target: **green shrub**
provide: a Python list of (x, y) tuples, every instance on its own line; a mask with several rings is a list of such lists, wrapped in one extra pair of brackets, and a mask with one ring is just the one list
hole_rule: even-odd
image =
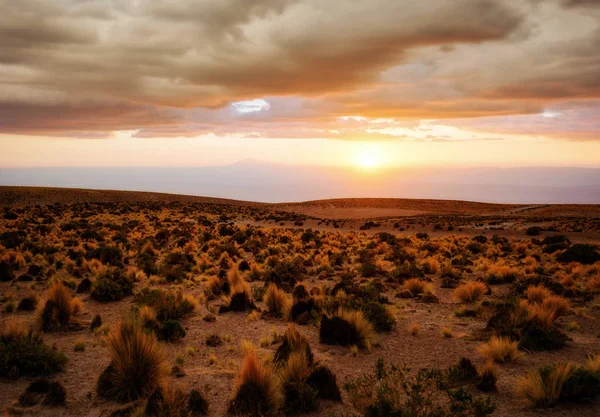
[(580, 366), (572, 369), (566, 381), (564, 382), (560, 398), (567, 401), (573, 401), (590, 400), (600, 395), (600, 372), (594, 372), (584, 367)]
[(162, 327), (158, 331), (158, 339), (173, 342), (180, 340), (187, 334), (185, 330), (179, 321), (173, 320), (167, 320), (162, 323)]
[(0, 375), (8, 378), (15, 379), (21, 376), (39, 376), (48, 375), (62, 370), (67, 358), (63, 353), (46, 345), (41, 335), (21, 329), (14, 331), (10, 331), (6, 329), (0, 333)]
[(180, 320), (186, 315), (194, 311), (197, 302), (192, 298), (183, 294), (182, 292), (176, 292), (168, 290), (154, 289), (145, 288), (136, 295), (134, 299), (136, 303), (149, 306), (156, 312), (156, 317), (159, 321), (172, 320)]
[(120, 268), (108, 268), (93, 284), (91, 290), (91, 297), (96, 300), (104, 302), (121, 300), (123, 298), (132, 294), (134, 284), (133, 280), (126, 276)]
[(398, 365), (386, 366), (383, 359), (378, 359), (374, 372), (361, 375), (356, 379), (344, 385), (343, 389), (348, 392), (349, 400), (354, 407), (366, 417), (401, 417), (408, 416), (431, 417), (459, 417), (472, 416), (483, 417), (491, 415), (495, 410), (495, 406), (489, 398), (483, 399), (472, 395), (461, 388), (457, 389), (445, 389), (448, 385), (447, 374), (437, 369), (423, 369), (415, 373), (404, 365)]

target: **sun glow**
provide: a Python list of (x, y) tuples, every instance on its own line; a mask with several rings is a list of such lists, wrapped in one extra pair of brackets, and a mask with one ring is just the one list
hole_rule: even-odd
[(360, 168), (364, 170), (374, 170), (381, 167), (384, 163), (383, 153), (380, 147), (375, 146), (371, 144), (363, 144), (355, 149), (353, 153), (352, 164), (356, 167)]

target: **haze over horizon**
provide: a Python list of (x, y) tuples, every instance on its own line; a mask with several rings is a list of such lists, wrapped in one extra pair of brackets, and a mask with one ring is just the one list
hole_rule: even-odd
[(425, 1), (257, 0), (191, 1), (0, 0), (0, 184), (148, 190), (264, 201), (295, 201), (319, 198), (379, 196), (384, 197), (449, 198), (504, 202), (600, 202), (600, 1), (578, 0), (437, 0)]

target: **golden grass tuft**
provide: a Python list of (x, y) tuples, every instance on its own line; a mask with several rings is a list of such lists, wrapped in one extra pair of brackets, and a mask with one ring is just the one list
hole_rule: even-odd
[(245, 354), (242, 364), (235, 382), (234, 390), (235, 394), (229, 405), (228, 412), (236, 415), (273, 417), (278, 415), (279, 411), (283, 405), (283, 397), (281, 392), (279, 380), (272, 367), (258, 358), (255, 353), (254, 349), (249, 349)]
[(73, 320), (73, 316), (80, 312), (84, 306), (81, 300), (73, 298), (69, 289), (62, 284), (62, 282), (57, 282), (49, 288), (41, 302), (38, 303), (36, 314), (38, 323), (43, 331), (54, 331), (63, 329), (67, 329)]
[(220, 288), (221, 286), (219, 278), (215, 275), (214, 275), (209, 278), (207, 282), (206, 287), (209, 292), (214, 295), (220, 294)]
[(151, 307), (146, 305), (142, 305), (139, 309), (138, 314), (139, 321), (143, 328), (148, 329), (152, 329), (157, 323), (157, 314), (155, 310)]
[[(103, 386), (102, 392), (104, 396), (121, 401), (130, 401), (148, 396), (163, 383), (168, 372), (166, 356), (153, 334), (147, 333), (132, 321), (128, 320), (118, 322), (106, 337), (106, 341), (111, 361), (109, 368), (105, 372), (105, 380), (109, 386)], [(99, 380), (99, 390), (101, 384)]]
[(552, 295), (552, 293), (549, 289), (542, 285), (536, 286), (530, 286), (526, 289), (525, 293), (526, 299), (531, 303), (542, 303), (544, 299)]
[(229, 270), (227, 278), (232, 288), (238, 286), (245, 281), (242, 275), (239, 270), (237, 265), (235, 265)]
[(510, 340), (509, 338), (492, 336), (488, 342), (481, 345), (478, 350), (482, 356), (499, 363), (511, 362), (516, 360), (523, 355), (518, 350), (518, 342)]
[(533, 405), (539, 407), (550, 407), (556, 404), (560, 397), (564, 383), (568, 378), (573, 367), (570, 363), (561, 363), (554, 366), (549, 373), (542, 374), (539, 370), (533, 371), (524, 376), (520, 377), (517, 381), (516, 386), (516, 393), (520, 396), (525, 398)]
[(426, 293), (430, 293), (432, 288), (431, 284), (417, 278), (412, 278), (404, 281), (404, 288), (408, 290), (415, 296), (419, 294)]
[(441, 333), (444, 338), (452, 338), (453, 335), (452, 330), (451, 328), (445, 326), (440, 329)]
[(338, 316), (347, 321), (355, 330), (359, 339), (359, 347), (371, 352), (375, 334), (373, 325), (364, 315), (363, 311), (353, 310), (344, 310), (340, 309), (338, 312)]
[(476, 281), (471, 281), (463, 284), (458, 287), (454, 290), (454, 297), (458, 300), (465, 303), (472, 303), (478, 301), (483, 297), (487, 290), (486, 284)]
[(593, 354), (595, 355), (590, 355), (587, 360), (585, 365), (584, 365), (587, 370), (593, 373), (600, 373), (600, 354)]
[(279, 374), (282, 384), (291, 383), (302, 383), (310, 374), (310, 364), (306, 355), (302, 352), (292, 352), (287, 361), (281, 368)]
[(275, 284), (271, 283), (267, 289), (265, 294), (264, 301), (267, 307), (267, 311), (275, 316), (282, 317), (286, 318), (291, 308), (292, 300), (290, 295), (284, 290), (278, 288)]
[(421, 329), (421, 325), (418, 323), (412, 323), (409, 327), (409, 329), (408, 329), (411, 335), (416, 336), (418, 335)]
[(440, 264), (438, 260), (432, 257), (427, 257), (424, 261), (422, 265), (425, 272), (425, 273), (432, 274), (437, 274), (440, 270)]
[(542, 301), (542, 307), (547, 310), (554, 310), (557, 317), (565, 316), (571, 309), (571, 304), (569, 300), (562, 296), (555, 295), (551, 295), (547, 297)]
[(558, 317), (556, 309), (546, 306), (542, 304), (528, 304), (524, 299), (521, 303), (521, 307), (526, 311), (527, 315), (527, 320), (534, 321), (538, 324), (545, 329), (550, 329)]
[(22, 319), (18, 319), (14, 317), (10, 317), (4, 322), (4, 326), (0, 327), (0, 337), (4, 337), (13, 339), (17, 339), (25, 337), (29, 334), (29, 332)]

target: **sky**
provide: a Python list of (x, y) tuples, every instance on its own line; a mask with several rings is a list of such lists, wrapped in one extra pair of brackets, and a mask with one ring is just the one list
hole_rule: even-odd
[(0, 169), (59, 167), (187, 167), (222, 166), (248, 160), (296, 166), (351, 167), (357, 172), (372, 172), (411, 167), (600, 167), (600, 0), (219, 0), (170, 0), (0, 0)]

